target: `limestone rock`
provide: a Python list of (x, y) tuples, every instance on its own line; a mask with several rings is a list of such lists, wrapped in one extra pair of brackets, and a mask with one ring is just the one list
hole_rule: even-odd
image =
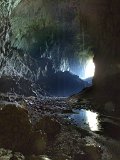
[(58, 134), (60, 133), (61, 127), (60, 123), (56, 120), (53, 118), (46, 116), (47, 117), (43, 117), (36, 125), (35, 128), (36, 130), (40, 130), (44, 131), (47, 135), (48, 140), (49, 139), (54, 137)]
[(12, 152), (11, 150), (7, 150), (2, 148), (0, 148), (0, 160), (13, 160), (14, 157), (14, 160), (16, 159), (17, 160), (25, 160), (25, 158), (21, 153), (15, 152), (13, 157)]
[(47, 138), (46, 134), (41, 131), (37, 131), (39, 132), (33, 132), (31, 140), (32, 140), (31, 144), (32, 148), (32, 152), (39, 155), (40, 154), (44, 153), (45, 150), (47, 146)]
[(100, 149), (98, 147), (91, 145), (89, 145), (85, 147), (85, 151), (89, 158), (89, 160), (97, 160), (101, 159)]
[(47, 159), (49, 158), (45, 155), (41, 155), (37, 156), (33, 155), (29, 157), (28, 156), (28, 160), (46, 160), (44, 159), (48, 160), (52, 160), (51, 159)]
[(24, 110), (25, 109), (19, 108), (18, 108), (14, 105), (9, 105), (11, 104), (7, 105), (0, 110), (0, 147), (8, 148), (16, 151), (27, 152), (27, 149), (29, 145), (29, 141), (31, 134), (31, 124), (30, 124), (28, 116)]
[(115, 109), (115, 104), (114, 106), (113, 102), (109, 101), (111, 102), (106, 102), (105, 104), (105, 108), (104, 106), (105, 111), (109, 112), (113, 112)]

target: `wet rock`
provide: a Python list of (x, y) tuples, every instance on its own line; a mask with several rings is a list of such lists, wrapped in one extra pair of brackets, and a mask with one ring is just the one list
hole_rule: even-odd
[(79, 102), (81, 105), (87, 104), (91, 103), (86, 99), (80, 99)]
[(85, 152), (88, 157), (88, 159), (86, 160), (97, 160), (101, 159), (100, 148), (97, 147), (93, 145), (87, 145), (85, 148)]
[(36, 124), (35, 129), (37, 130), (41, 130), (47, 134), (47, 138), (49, 139), (53, 138), (58, 134), (60, 133), (61, 127), (60, 123), (58, 121), (53, 118), (46, 116), (44, 117)]
[(50, 160), (52, 159), (48, 159), (48, 157), (44, 155), (43, 156), (39, 155), (40, 156), (31, 155), (33, 156), (27, 157), (27, 160)]
[(7, 105), (0, 110), (0, 147), (7, 148), (14, 150), (14, 151), (27, 152), (27, 148), (28, 148), (31, 135), (31, 124), (30, 124), (28, 116), (25, 110), (21, 108), (18, 108), (14, 105), (12, 104), (10, 105), (11, 104)]
[(63, 110), (62, 113), (65, 114), (74, 113), (72, 109), (65, 109), (67, 110)]
[(77, 154), (74, 156), (74, 160), (92, 160), (88, 158), (90, 157), (86, 154)]
[(62, 126), (63, 127), (60, 134), (57, 137), (54, 144), (53, 143), (53, 148), (51, 148), (50, 152), (49, 150), (50, 155), (54, 156), (54, 158), (52, 159), (59, 160), (74, 160), (75, 155), (76, 155), (82, 152), (84, 143), (85, 143), (84, 139), (81, 138), (81, 134), (80, 132), (78, 133), (74, 128), (69, 125), (70, 126), (66, 126), (65, 128)]
[[(13, 151), (17, 151), (21, 152), (25, 154), (32, 154), (30, 153), (37, 154), (41, 154), (45, 151), (47, 144), (47, 135), (43, 132), (45, 131), (33, 131), (32, 124), (30, 123), (27, 110), (25, 108), (17, 107), (13, 104), (8, 104), (4, 106), (6, 107), (2, 107), (0, 111), (0, 147), (1, 147), (13, 150)], [(15, 160), (15, 157), (11, 157), (14, 158)]]
[(103, 131), (104, 135), (105, 135), (109, 137), (112, 137), (113, 139), (120, 140), (120, 126), (116, 124), (109, 122), (101, 122), (101, 125), (102, 129), (104, 132)]
[(105, 105), (104, 110), (105, 108), (105, 111), (109, 112), (113, 112), (115, 110), (115, 106), (113, 102), (109, 101), (111, 102), (106, 102)]
[(15, 156), (13, 157), (11, 157), (10, 160), (17, 160), (19, 159)]
[(63, 155), (65, 154), (59, 154), (61, 155), (56, 155), (58, 156), (53, 159), (55, 160), (71, 160), (71, 156)]

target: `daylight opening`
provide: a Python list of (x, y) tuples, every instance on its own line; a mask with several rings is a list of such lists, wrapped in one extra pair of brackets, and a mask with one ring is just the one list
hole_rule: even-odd
[(84, 79), (86, 79), (94, 76), (95, 70), (95, 65), (93, 61), (93, 59), (89, 59), (86, 64), (85, 68), (85, 72)]

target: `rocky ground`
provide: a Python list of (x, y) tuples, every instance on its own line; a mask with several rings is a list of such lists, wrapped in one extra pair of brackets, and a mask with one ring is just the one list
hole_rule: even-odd
[(22, 97), (18, 95), (7, 95), (1, 94), (0, 99), (1, 99), (0, 104), (1, 109), (0, 110), (0, 155), (0, 160), (24, 160), (22, 159), (31, 160), (119, 160), (119, 152), (120, 144), (116, 140), (111, 138), (107, 136), (104, 136), (94, 132), (86, 130), (73, 124), (71, 120), (67, 116), (73, 114), (73, 106), (69, 105), (66, 98), (55, 98), (45, 97), (39, 99), (35, 97)]

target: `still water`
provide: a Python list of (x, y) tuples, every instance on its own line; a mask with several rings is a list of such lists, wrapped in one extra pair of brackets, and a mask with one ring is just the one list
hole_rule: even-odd
[(82, 110), (72, 110), (76, 113), (74, 114), (72, 114), (68, 117), (74, 124), (83, 128), (86, 129), (93, 131), (99, 131), (101, 127), (100, 126), (99, 120), (98, 117), (100, 115), (95, 112), (93, 112), (89, 110), (80, 109)]
[(78, 110), (74, 110), (73, 109), (74, 113), (68, 116), (68, 119), (75, 125), (81, 128), (91, 131), (98, 133), (107, 137), (110, 137), (117, 140), (120, 140), (120, 122), (116, 122), (118, 121), (112, 119), (112, 120), (108, 118), (106, 118), (102, 116), (98, 113), (88, 110), (82, 109)]

